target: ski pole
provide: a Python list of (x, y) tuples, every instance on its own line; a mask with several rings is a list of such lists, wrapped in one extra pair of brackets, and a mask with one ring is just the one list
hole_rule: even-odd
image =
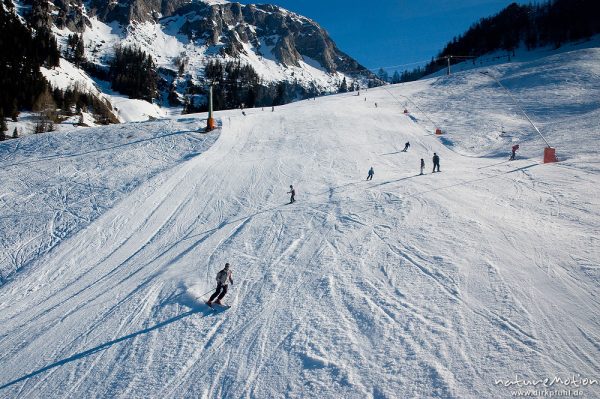
[(210, 293), (214, 290), (217, 289), (215, 288), (217, 287), (213, 288), (205, 293), (200, 295), (199, 297), (202, 297)]

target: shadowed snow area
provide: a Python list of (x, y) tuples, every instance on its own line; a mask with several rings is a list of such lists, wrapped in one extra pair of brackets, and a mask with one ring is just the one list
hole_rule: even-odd
[[(512, 92), (556, 150), (561, 163), (542, 164), (543, 143), (504, 90), (476, 70), (429, 80), (304, 101), (272, 109), (217, 112), (223, 126), (217, 134), (203, 135), (194, 131), (205, 122), (205, 115), (29, 137), (0, 144), (4, 170), (1, 204), (3, 268), (11, 268), (10, 257), (27, 259), (0, 288), (0, 398), (86, 397), (221, 398), (309, 397), (344, 398), (462, 398), (509, 397), (516, 388), (498, 385), (497, 380), (600, 377), (600, 228), (598, 142), (600, 114), (600, 49), (588, 49), (518, 64), (487, 68)], [(224, 300), (233, 308), (215, 313), (203, 304), (215, 285), (215, 277), (226, 261), (232, 264), (234, 284)], [(580, 387), (586, 397), (600, 397), (598, 384)], [(431, 174), (433, 152), (441, 157), (441, 173)], [(57, 230), (56, 219), (73, 217), (73, 224)], [(515, 161), (507, 162), (513, 143), (521, 144)], [(296, 188), (296, 202), (288, 205), (289, 184)], [(426, 159), (425, 175), (419, 176), (419, 159)], [(370, 165), (376, 170), (373, 181), (365, 181)], [(432, 133), (437, 126), (446, 133), (440, 137)], [(400, 152), (407, 140), (412, 144), (407, 152)]]

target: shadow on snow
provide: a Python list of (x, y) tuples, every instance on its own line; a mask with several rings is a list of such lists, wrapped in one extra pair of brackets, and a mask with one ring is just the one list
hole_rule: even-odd
[(117, 344), (151, 332), (197, 313), (200, 313), (204, 310), (201, 308), (194, 308), (194, 309), (171, 318), (152, 326), (113, 340), (107, 342), (85, 351), (76, 354), (64, 359), (55, 362), (5, 384), (0, 387), (0, 389), (4, 389), (38, 375), (47, 371), (64, 365), (68, 363), (82, 359), (99, 352), (107, 349)]

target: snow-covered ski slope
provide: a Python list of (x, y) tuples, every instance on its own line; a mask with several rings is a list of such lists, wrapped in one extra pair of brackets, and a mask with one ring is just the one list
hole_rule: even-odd
[[(192, 150), (162, 172), (142, 177), (105, 211), (22, 267), (0, 290), (0, 398), (302, 398), (506, 398), (519, 388), (501, 386), (505, 381), (561, 378), (600, 379), (600, 170), (597, 159), (600, 115), (600, 49), (588, 49), (521, 64), (509, 64), (489, 69), (514, 93), (563, 160), (556, 164), (541, 164), (544, 143), (526, 123), (505, 92), (477, 70), (436, 79), (304, 101), (281, 107), (217, 113), (223, 125), (218, 139), (207, 151)], [(234, 283), (226, 299), (232, 309), (214, 314), (202, 302), (214, 287), (214, 277), (226, 261), (232, 264)], [(50, 157), (5, 171), (25, 181), (41, 169), (51, 182), (71, 165), (68, 157)], [(31, 198), (12, 197), (11, 203), (3, 202), (3, 216), (15, 201), (30, 216), (39, 211)], [(166, 120), (125, 126), (165, 133)], [(94, 182), (96, 154), (78, 160)], [(76, 184), (56, 207), (63, 209), (78, 201)], [(28, 137), (6, 157), (24, 157), (27, 141), (56, 136)], [(135, 146), (119, 146), (120, 151), (131, 150), (131, 158), (157, 166), (149, 157), (134, 153)], [(522, 146), (517, 161), (506, 162), (510, 146), (517, 140)], [(578, 387), (587, 398), (600, 397), (599, 385)], [(204, 115), (181, 117), (171, 123), (202, 124)], [(90, 138), (116, 134), (115, 128), (88, 130)], [(55, 140), (55, 154), (71, 152), (68, 141)], [(440, 155), (442, 173), (431, 173), (433, 151)], [(289, 184), (297, 188), (296, 204), (287, 204)], [(170, 142), (152, 148), (161, 160)], [(1, 235), (21, 234), (28, 226), (21, 224)], [(420, 157), (426, 159), (426, 174), (418, 177)], [(433, 123), (448, 133), (440, 137), (432, 135)], [(373, 181), (364, 181), (370, 165), (376, 170)], [(46, 182), (37, 179), (32, 190), (41, 190)], [(81, 139), (79, 152), (86, 153), (89, 143)], [(408, 152), (400, 152), (407, 140), (412, 144)], [(108, 186), (116, 181), (108, 176), (101, 181)]]

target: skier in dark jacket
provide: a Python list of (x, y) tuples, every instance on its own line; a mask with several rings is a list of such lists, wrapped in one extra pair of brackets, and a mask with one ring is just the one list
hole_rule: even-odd
[(371, 167), (368, 172), (368, 175), (366, 180), (372, 180), (374, 174), (374, 170), (373, 167)]
[(421, 157), (420, 168), (420, 175), (421, 175), (425, 174), (423, 173), (425, 166), (424, 158), (423, 160)]
[(407, 152), (408, 148), (410, 147), (410, 143), (408, 142), (406, 142), (405, 145), (404, 150), (403, 148), (402, 152)]
[(436, 168), (437, 166), (437, 171), (440, 172), (439, 156), (435, 153), (434, 152), (433, 161), (433, 172), (436, 172)]
[(288, 194), (291, 194), (290, 203), (296, 202), (295, 201), (295, 188), (294, 190), (293, 185), (290, 185), (290, 192), (289, 190)]
[(229, 263), (226, 263), (224, 268), (218, 272), (216, 277), (217, 285), (216, 291), (213, 294), (209, 299), (207, 303), (208, 306), (212, 306), (212, 301), (216, 298), (215, 304), (222, 305), (221, 300), (226, 294), (228, 289), (228, 285), (230, 282), (233, 286), (232, 274)]

